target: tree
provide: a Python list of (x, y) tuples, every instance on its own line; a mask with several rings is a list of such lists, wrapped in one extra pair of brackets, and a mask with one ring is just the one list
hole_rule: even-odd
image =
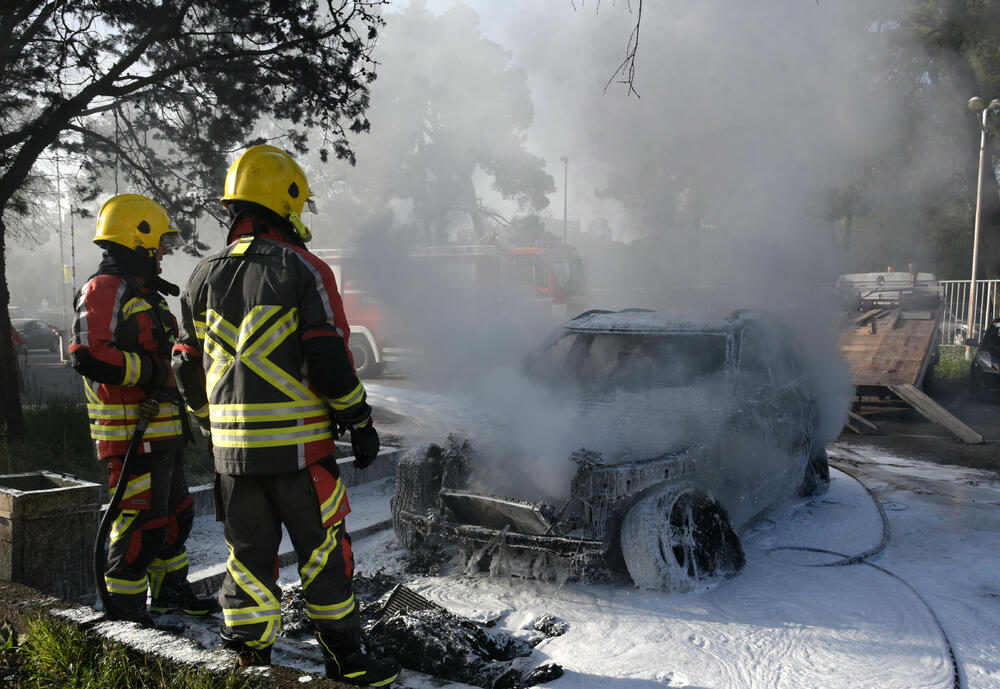
[(369, 219), (376, 215), (384, 222), (386, 209), (397, 208), (396, 225), (405, 224), (408, 242), (440, 243), (447, 240), (449, 225), (456, 217), (468, 219), (477, 238), (486, 234), (480, 191), (476, 187), (477, 175), (485, 175), (503, 198), (516, 200), (524, 211), (543, 209), (548, 205), (547, 194), (554, 192), (554, 179), (543, 170), (544, 160), (526, 150), (523, 139), (535, 115), (524, 69), (513, 65), (507, 51), (480, 36), (478, 15), (467, 6), (458, 5), (436, 16), (421, 2), (416, 2), (397, 14), (388, 15), (386, 28), (379, 44), (380, 78), (372, 87), (369, 117), (381, 136), (357, 142), (358, 166), (336, 180), (339, 190), (329, 211), (335, 224), (355, 228), (369, 225)]
[[(132, 0), (33, 1), (12, 0), (0, 16), (0, 265), (4, 265), (7, 225), (17, 226), (32, 209), (34, 182), (48, 173), (38, 161), (51, 148), (77, 163), (83, 172), (81, 187), (92, 200), (107, 182), (150, 194), (162, 203), (178, 222), (193, 251), (199, 250), (192, 219), (215, 206), (228, 157), (237, 149), (263, 140), (252, 135), (261, 117), (283, 121), (280, 137), (284, 147), (302, 153), (308, 148), (310, 130), (321, 130), (320, 156), (354, 160), (346, 132), (367, 132), (368, 87), (375, 75), (371, 52), (381, 21), (378, 11), (385, 1), (312, 0), (260, 3), (249, 0)], [(10, 341), (9, 295), (5, 273), (0, 275), (0, 424), (10, 436), (21, 433), (22, 418)]]

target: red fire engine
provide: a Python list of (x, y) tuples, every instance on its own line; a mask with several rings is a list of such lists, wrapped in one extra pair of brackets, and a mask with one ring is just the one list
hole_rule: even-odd
[[(371, 377), (379, 374), (385, 365), (414, 359), (421, 347), (405, 329), (406, 318), (397, 318), (392, 309), (400, 307), (382, 291), (371, 288), (407, 273), (447, 280), (449, 290), (455, 290), (516, 320), (519, 314), (545, 319), (550, 326), (565, 321), (583, 308), (584, 288), (583, 262), (572, 248), (564, 245), (503, 247), (494, 244), (411, 247), (392, 261), (361, 249), (318, 249), (312, 251), (333, 267), (351, 329), (350, 347), (359, 375)], [(424, 299), (425, 304), (434, 305), (434, 296)]]

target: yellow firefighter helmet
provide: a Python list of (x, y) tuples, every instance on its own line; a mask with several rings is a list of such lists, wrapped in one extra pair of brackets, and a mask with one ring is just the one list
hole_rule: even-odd
[(180, 240), (180, 232), (172, 223), (164, 207), (146, 196), (135, 194), (121, 194), (112, 197), (105, 202), (100, 209), (95, 236), (92, 241), (100, 246), (104, 242), (111, 242), (153, 257), (162, 249), (167, 254)]
[(300, 217), (312, 194), (304, 170), (284, 151), (271, 145), (255, 145), (245, 151), (229, 168), (225, 184), (225, 192), (220, 202), (227, 207), (231, 201), (243, 201), (256, 203), (273, 211), (283, 218), (289, 220), (303, 241), (309, 241), (312, 235)]

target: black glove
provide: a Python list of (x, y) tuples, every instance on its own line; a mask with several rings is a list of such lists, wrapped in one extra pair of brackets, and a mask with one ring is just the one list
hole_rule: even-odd
[(355, 458), (353, 464), (356, 469), (364, 469), (373, 463), (378, 453), (380, 445), (377, 431), (376, 431), (370, 420), (363, 425), (350, 429), (352, 451)]

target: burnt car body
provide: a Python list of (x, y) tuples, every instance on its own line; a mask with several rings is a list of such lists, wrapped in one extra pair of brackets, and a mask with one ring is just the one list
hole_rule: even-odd
[(988, 325), (981, 340), (977, 344), (976, 352), (970, 365), (970, 392), (973, 397), (987, 401), (1000, 401), (1000, 318), (995, 318)]
[(822, 493), (830, 482), (824, 447), (813, 441), (818, 416), (816, 399), (807, 386), (790, 337), (776, 317), (762, 312), (737, 311), (725, 318), (695, 319), (639, 310), (586, 312), (562, 325), (524, 364), (525, 376), (566, 391), (566, 402), (578, 405), (588, 420), (600, 419), (636, 438), (637, 429), (647, 429), (644, 443), (614, 442), (601, 451), (585, 448), (569, 454), (576, 467), (564, 502), (531, 501), (469, 489), (475, 466), (475, 448), (451, 438), (446, 446), (430, 445), (408, 451), (400, 460), (392, 506), (394, 528), (403, 545), (412, 550), (428, 544), (458, 544), (473, 554), (488, 555), (502, 546), (507, 560), (512, 552), (536, 561), (528, 567), (536, 572), (554, 564), (573, 575), (598, 564), (627, 572), (637, 586), (684, 591), (706, 580), (737, 574), (746, 562), (738, 534), (768, 509), (790, 496)]

